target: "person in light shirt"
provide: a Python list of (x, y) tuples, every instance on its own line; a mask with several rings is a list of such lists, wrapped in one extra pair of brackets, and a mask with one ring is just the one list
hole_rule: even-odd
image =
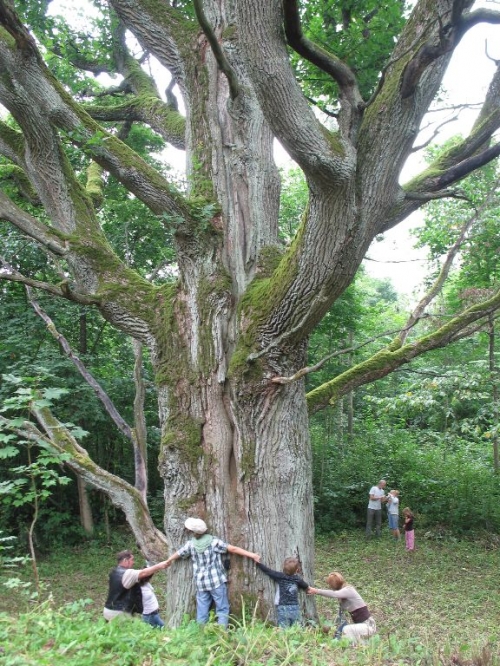
[(342, 627), (341, 636), (347, 638), (353, 642), (357, 642), (370, 637), (376, 633), (376, 624), (374, 618), (372, 617), (366, 604), (355, 588), (346, 581), (340, 572), (333, 572), (328, 575), (326, 580), (330, 589), (319, 589), (312, 587), (308, 588), (307, 593), (326, 597), (339, 599), (340, 608), (344, 612), (349, 613), (352, 622)]
[(384, 489), (386, 485), (386, 480), (380, 480), (377, 485), (371, 487), (369, 494), (369, 499), (367, 511), (366, 534), (367, 537), (371, 537), (372, 533), (373, 522), (375, 521), (375, 532), (377, 537), (379, 537), (381, 532), (382, 516), (382, 502), (384, 502), (386, 497)]

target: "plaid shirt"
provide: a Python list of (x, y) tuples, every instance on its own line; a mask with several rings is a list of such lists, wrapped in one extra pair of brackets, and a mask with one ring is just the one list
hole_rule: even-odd
[(214, 589), (227, 582), (227, 577), (222, 563), (221, 554), (227, 552), (227, 544), (214, 536), (210, 545), (201, 553), (197, 552), (192, 541), (188, 542), (176, 552), (182, 558), (192, 557), (193, 570), (196, 587), (198, 591), (209, 591)]

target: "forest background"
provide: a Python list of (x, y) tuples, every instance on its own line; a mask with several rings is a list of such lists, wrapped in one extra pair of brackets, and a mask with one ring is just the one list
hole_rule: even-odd
[[(365, 519), (368, 488), (380, 478), (401, 491), (401, 504), (413, 507), (421, 530), (431, 538), (490, 534), (493, 542), (500, 531), (500, 492), (498, 476), (499, 383), (496, 318), (490, 320), (445, 349), (427, 353), (388, 377), (358, 389), (310, 418), (316, 527), (318, 534), (333, 534), (362, 527)], [(35, 391), (41, 391), (40, 403), (56, 409), (62, 421), (85, 444), (93, 460), (113, 474), (133, 482), (135, 471), (128, 438), (121, 436), (92, 385), (82, 380), (74, 359), (80, 359), (125, 420), (132, 420), (137, 384), (133, 382), (135, 359), (131, 342), (107, 325), (94, 310), (40, 296), (30, 302), (22, 285), (10, 284), (0, 294), (4, 316), (0, 346), (2, 413), (10, 418), (5, 420), (0, 461), (2, 481), (0, 530), (26, 544), (36, 506), (37, 524), (33, 534), (37, 550), (43, 553), (63, 544), (76, 544), (96, 533), (110, 534), (114, 526), (123, 524), (123, 515), (104, 495), (82, 484), (64, 465), (64, 459), (9, 432), (9, 425), (22, 415)], [(500, 217), (497, 199), (497, 166), (490, 166), (461, 184), (470, 201), (430, 204), (423, 224), (413, 232), (416, 245), (429, 247), (429, 265), (436, 267), (421, 287), (429, 289), (440, 275), (442, 256), (466, 220), (475, 220), (460, 248), (459, 260), (419, 328), (424, 334), (428, 322), (445, 321), (466, 302), (473, 303), (493, 290), (499, 271), (498, 245)], [(308, 392), (372, 355), (404, 325), (412, 306), (407, 295), (400, 295), (389, 279), (375, 279), (360, 269), (353, 283), (313, 332), (307, 366), (318, 368), (306, 376)], [(148, 447), (149, 508), (157, 527), (163, 520), (163, 485), (156, 466), (160, 443), (154, 380), (146, 357), (141, 373)], [(301, 172), (293, 169), (283, 173), (281, 236), (290, 237), (296, 229), (307, 195)], [(143, 228), (133, 201), (111, 202), (126, 221), (135, 216), (135, 249), (149, 259), (157, 246), (152, 228)], [(57, 324), (59, 338), (48, 334), (47, 321), (36, 314), (33, 301)], [(43, 275), (44, 261), (35, 251), (30, 258), (32, 274)], [(115, 219), (113, 229), (117, 242), (129, 243), (124, 226)], [(4, 239), (6, 249), (14, 254), (22, 240), (11, 235)]]

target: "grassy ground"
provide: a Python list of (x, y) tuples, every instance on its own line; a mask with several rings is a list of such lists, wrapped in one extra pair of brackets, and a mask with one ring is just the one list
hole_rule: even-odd
[[(359, 648), (335, 643), (318, 631), (300, 629), (281, 633), (248, 618), (225, 636), (214, 626), (202, 631), (193, 622), (176, 631), (156, 632), (139, 622), (105, 624), (101, 617), (108, 571), (112, 565), (116, 546), (104, 547), (90, 544), (84, 547), (61, 551), (39, 561), (41, 578), (51, 592), (53, 601), (42, 608), (26, 601), (20, 591), (12, 590), (0, 594), (0, 635), (0, 663), (9, 666), (71, 664), (75, 666), (127, 665), (153, 666), (157, 664), (201, 666), (234, 666), (304, 664), (312, 666), (339, 666), (356, 664), (360, 666), (395, 665), (436, 666), (446, 664), (487, 666), (500, 665), (500, 597), (498, 581), (500, 552), (478, 542), (438, 542), (419, 539), (417, 534), (417, 551), (412, 554), (405, 553), (403, 542), (396, 543), (388, 537), (366, 541), (361, 534), (346, 534), (336, 538), (317, 540), (315, 587), (325, 587), (324, 578), (328, 572), (338, 569), (362, 594), (377, 622), (378, 636)], [(332, 622), (337, 612), (336, 602), (317, 597), (318, 610), (323, 624)], [(162, 578), (157, 574), (154, 587), (161, 600)], [(80, 599), (92, 599), (85, 604), (74, 603)]]

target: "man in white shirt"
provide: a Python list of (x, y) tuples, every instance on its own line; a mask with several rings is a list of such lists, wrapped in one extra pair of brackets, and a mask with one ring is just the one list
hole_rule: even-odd
[(369, 500), (367, 512), (366, 536), (370, 537), (372, 533), (373, 520), (375, 519), (375, 528), (376, 536), (379, 537), (381, 532), (382, 514), (382, 510), (381, 505), (384, 500), (385, 502), (385, 493), (384, 489), (386, 485), (386, 480), (380, 480), (377, 485), (372, 487), (369, 492)]

